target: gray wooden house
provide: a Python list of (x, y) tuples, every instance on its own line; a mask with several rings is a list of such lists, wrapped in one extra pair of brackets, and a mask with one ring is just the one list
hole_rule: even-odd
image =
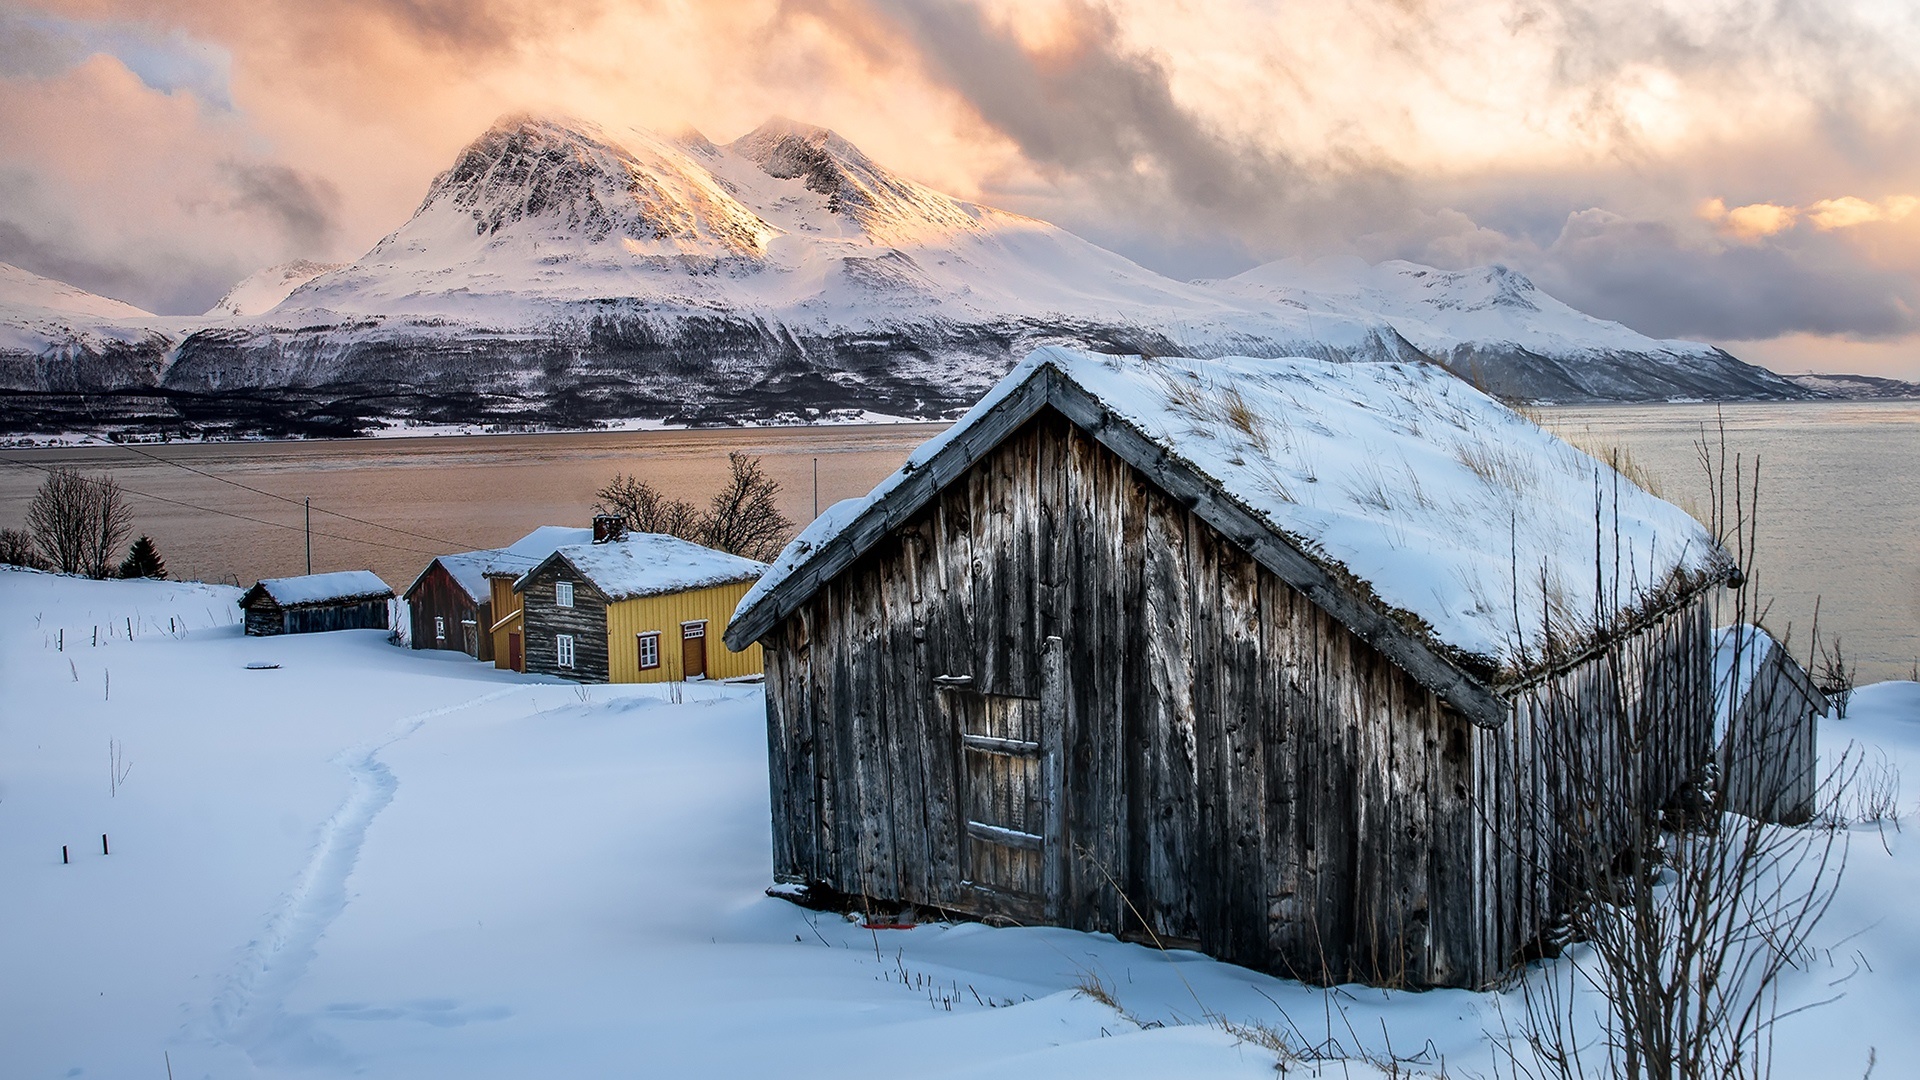
[(1831, 706), (1805, 669), (1763, 628), (1749, 625), (1721, 629), (1715, 667), (1717, 760), (1724, 809), (1763, 821), (1797, 824), (1807, 821), (1817, 808), (1817, 722)]
[(237, 603), (245, 613), (245, 634), (257, 636), (371, 628), (389, 629), (389, 602), (395, 597), (391, 588), (371, 571), (358, 570), (259, 580)]
[(1150, 939), (1312, 981), (1485, 987), (1534, 945), (1562, 902), (1566, 861), (1628, 812), (1653, 812), (1708, 763), (1713, 725), (1708, 591), (1729, 577), (1728, 557), (1693, 519), (1433, 366), (1286, 360), (1145, 360), (1040, 349), (868, 497), (836, 505), (795, 540), (735, 612), (727, 644), (764, 646), (776, 880), (821, 902), (907, 906)]

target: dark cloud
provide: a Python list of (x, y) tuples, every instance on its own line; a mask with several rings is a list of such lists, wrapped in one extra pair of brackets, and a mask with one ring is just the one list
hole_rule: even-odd
[(307, 175), (282, 164), (227, 162), (224, 170), (235, 190), (233, 205), (235, 209), (263, 216), (280, 230), (296, 251), (324, 251), (339, 231), (337, 216), (340, 199), (336, 187), (326, 179)]
[(1199, 244), (1235, 247), (1250, 239), (1335, 233), (1364, 207), (1397, 204), (1400, 178), (1380, 161), (1351, 162), (1342, 175), (1303, 164), (1285, 150), (1228, 135), (1176, 98), (1164, 59), (1127, 45), (1118, 16), (1108, 8), (1073, 0), (1062, 10), (1058, 40), (1043, 50), (1028, 49), (1011, 30), (965, 0), (790, 0), (785, 10), (836, 26), (850, 38), (870, 41), (876, 22), (894, 30), (896, 44), (911, 51), (922, 74), (958, 92), (986, 125), (1014, 142), (1028, 161), (1050, 175), (1093, 190), (1106, 217), (1129, 219), (1135, 232), (1156, 232), (1155, 246), (1190, 252)]
[[(158, 313), (199, 313), (210, 306), (246, 272), (225, 260), (209, 260), (197, 252), (144, 252), (137, 264), (81, 253), (63, 240), (50, 240), (12, 220), (0, 216), (0, 262)], [(154, 273), (155, 264), (167, 265), (167, 274)]]
[[(1496, 260), (1523, 269), (1567, 302), (1657, 335), (1755, 339), (1793, 332), (1879, 337), (1915, 332), (1916, 288), (1910, 276), (1873, 269), (1841, 236), (1784, 237), (1753, 245), (1721, 243), (1688, 215), (1701, 198), (1750, 187), (1752, 199), (1832, 197), (1837, 183), (1920, 167), (1912, 109), (1892, 138), (1885, 128), (1886, 101), (1920, 102), (1920, 69), (1892, 35), (1830, 5), (1790, 0), (1737, 0), (1730, 8), (1616, 4), (1606, 0), (1518, 0), (1504, 7), (1513, 47), (1543, 47), (1551, 68), (1550, 88), (1570, 103), (1569, 121), (1613, 158), (1567, 176), (1513, 173), (1440, 181), (1367, 149), (1304, 154), (1223, 134), (1176, 95), (1168, 62), (1129, 43), (1116, 13), (1089, 2), (1072, 2), (1046, 48), (1035, 48), (965, 0), (789, 0), (787, 14), (820, 20), (877, 55), (888, 47), (907, 54), (920, 72), (959, 95), (987, 126), (1012, 141), (1027, 160), (1062, 183), (1067, 197), (1015, 203), (1175, 276), (1220, 275), (1276, 256), (1348, 250), (1458, 267)], [(1657, 151), (1634, 104), (1649, 70), (1735, 108), (1784, 93), (1813, 111), (1811, 129), (1742, 153), (1708, 145), (1693, 151)], [(1446, 27), (1421, 3), (1360, 0), (1347, 8), (1381, 54), (1382, 75), (1436, 70), (1456, 47)], [(1498, 63), (1500, 42), (1484, 41), (1490, 63)]]
[(1835, 236), (1821, 235), (1763, 244), (1701, 244), (1666, 223), (1630, 219), (1598, 209), (1570, 214), (1564, 230), (1533, 267), (1545, 286), (1560, 298), (1595, 315), (1618, 319), (1654, 336), (1732, 339), (1770, 338), (1795, 331), (1878, 339), (1920, 331), (1920, 291), (1910, 277), (1867, 267)]

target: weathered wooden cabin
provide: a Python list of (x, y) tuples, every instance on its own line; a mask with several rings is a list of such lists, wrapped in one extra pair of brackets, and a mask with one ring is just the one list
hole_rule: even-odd
[(402, 594), (410, 612), (411, 646), (416, 649), (460, 650), (482, 661), (496, 661), (496, 643), (503, 635), (495, 632), (497, 622), (511, 622), (512, 618), (498, 620), (492, 576), (505, 579), (507, 595), (511, 595), (511, 581), (561, 546), (590, 541), (591, 529), (541, 526), (507, 547), (436, 556)]
[(395, 596), (390, 587), (370, 570), (358, 570), (259, 580), (237, 603), (245, 613), (244, 633), (255, 636), (306, 633), (350, 629), (389, 629), (389, 603)]
[(765, 651), (775, 879), (822, 902), (900, 905), (1154, 940), (1316, 982), (1485, 987), (1535, 944), (1566, 898), (1571, 864), (1626, 813), (1653, 812), (1705, 766), (1712, 748), (1711, 632), (1706, 592), (1729, 575), (1728, 557), (1694, 520), (1434, 366), (1292, 360), (1145, 360), (1041, 349), (866, 498), (836, 505), (790, 545), (733, 616), (726, 642)]
[(524, 637), (523, 670), (585, 682), (648, 682), (735, 678), (761, 673), (760, 648), (751, 643), (737, 650), (722, 645), (717, 632), (750, 587), (766, 569), (767, 565), (667, 535), (610, 531), (596, 542), (559, 548), (512, 584), (520, 606)]
[(1814, 815), (1818, 787), (1817, 722), (1832, 706), (1802, 666), (1762, 627), (1749, 625), (1721, 628), (1715, 666), (1717, 757), (1723, 808), (1761, 821), (1800, 824)]
[(542, 526), (502, 551), (502, 557), (490, 564), (484, 573), (490, 595), (492, 623), (489, 628), (494, 666), (506, 670), (525, 671), (524, 628), (521, 598), (513, 589), (514, 582), (561, 547), (593, 542), (596, 529), (555, 526)]

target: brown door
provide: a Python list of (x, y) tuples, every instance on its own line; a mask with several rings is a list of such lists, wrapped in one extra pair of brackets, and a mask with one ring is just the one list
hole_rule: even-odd
[(683, 623), (683, 679), (704, 678), (706, 674), (706, 622)]
[(508, 638), (508, 651), (509, 667), (516, 672), (524, 672), (524, 657), (522, 639), (522, 634), (518, 632), (510, 632)]

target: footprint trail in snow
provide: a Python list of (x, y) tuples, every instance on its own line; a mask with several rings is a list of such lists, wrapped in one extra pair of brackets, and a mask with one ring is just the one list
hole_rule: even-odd
[(431, 719), (489, 703), (532, 687), (516, 686), (404, 718), (383, 738), (345, 750), (336, 759), (347, 769), (350, 785), (347, 797), (322, 828), (315, 850), (293, 886), (272, 911), (260, 936), (246, 945), (239, 966), (210, 1007), (211, 1035), (242, 1050), (256, 1063), (275, 1061), (310, 1064), (334, 1058), (338, 1053), (306, 1017), (287, 1016), (283, 1006), (291, 990), (305, 975), (325, 931), (347, 906), (347, 882), (357, 862), (370, 824), (393, 799), (399, 783), (377, 754), (387, 747), (410, 736)]

